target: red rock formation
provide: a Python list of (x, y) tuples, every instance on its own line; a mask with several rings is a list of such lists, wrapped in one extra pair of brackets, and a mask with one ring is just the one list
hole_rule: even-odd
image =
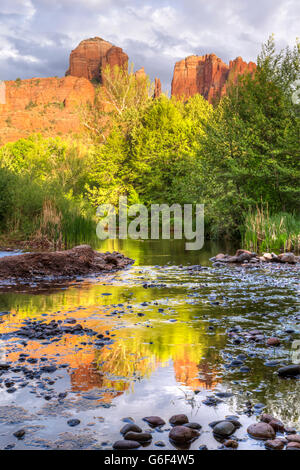
[(217, 98), (226, 94), (226, 87), (229, 82), (236, 81), (238, 75), (248, 72), (253, 72), (257, 66), (253, 62), (247, 63), (240, 57), (230, 62), (229, 66), (214, 54), (202, 56), (192, 56), (180, 61), (175, 64), (172, 85), (172, 96), (180, 98), (187, 98), (199, 93), (205, 97), (209, 102), (213, 102)]
[(161, 82), (159, 78), (155, 78), (154, 92), (153, 97), (154, 99), (159, 98), (162, 92), (161, 83)]
[(95, 92), (92, 83), (86, 79), (68, 76), (61, 78), (37, 78), (24, 80), (8, 81), (5, 82), (6, 94), (6, 104), (0, 104), (0, 143), (4, 143), (26, 137), (35, 132), (39, 132), (47, 136), (54, 136), (60, 134), (67, 134), (71, 132), (79, 132), (81, 128), (80, 116), (77, 110), (78, 106), (89, 101), (93, 103)]
[(69, 68), (65, 75), (88, 78), (90, 80), (96, 80), (101, 82), (101, 71), (108, 65), (112, 67), (116, 66), (128, 68), (128, 55), (120, 48), (115, 46), (99, 37), (92, 38), (83, 41), (70, 53), (70, 63)]

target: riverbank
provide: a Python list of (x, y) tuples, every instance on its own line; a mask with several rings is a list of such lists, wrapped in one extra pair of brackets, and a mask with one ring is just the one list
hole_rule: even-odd
[(93, 274), (98, 274), (110, 272), (123, 269), (135, 261), (117, 252), (109, 253), (100, 253), (94, 250), (88, 245), (81, 245), (68, 250), (62, 251), (29, 253), (7, 256), (0, 258), (0, 280), (11, 281), (38, 280), (42, 280), (46, 278), (58, 279)]

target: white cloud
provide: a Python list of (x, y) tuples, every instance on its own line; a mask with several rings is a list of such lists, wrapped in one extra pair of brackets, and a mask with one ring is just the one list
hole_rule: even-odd
[(83, 39), (94, 36), (100, 36), (123, 48), (138, 68), (143, 65), (152, 78), (156, 75), (162, 77), (165, 86), (169, 85), (175, 61), (192, 54), (202, 54), (214, 52), (226, 61), (240, 55), (246, 60), (255, 60), (260, 50), (260, 46), (273, 32), (281, 47), (293, 44), (299, 32), (300, 16), (299, 0), (218, 0), (153, 0), (69, 0), (11, 0), (0, 6), (0, 47), (1, 69), (5, 71), (5, 78), (15, 78), (18, 62), (28, 62), (27, 67), (21, 67), (18, 76), (32, 76), (63, 75), (67, 67), (69, 51)]

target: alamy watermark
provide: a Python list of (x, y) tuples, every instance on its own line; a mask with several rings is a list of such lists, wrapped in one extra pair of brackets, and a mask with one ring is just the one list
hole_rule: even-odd
[(170, 206), (166, 204), (152, 204), (149, 209), (144, 204), (136, 204), (128, 206), (127, 197), (119, 197), (118, 212), (113, 204), (102, 204), (97, 209), (97, 216), (101, 218), (97, 226), (96, 232), (99, 239), (103, 240), (110, 239), (150, 239), (155, 240), (160, 239), (160, 234), (162, 239), (171, 239), (173, 234), (173, 239), (184, 239), (188, 240), (185, 245), (186, 250), (200, 250), (204, 244), (204, 204), (186, 204), (182, 205), (178, 204), (174, 204)]

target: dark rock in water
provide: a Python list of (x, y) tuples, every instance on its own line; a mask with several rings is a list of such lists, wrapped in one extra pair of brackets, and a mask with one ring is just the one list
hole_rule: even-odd
[(169, 434), (169, 438), (176, 443), (182, 444), (191, 442), (192, 441), (197, 438), (200, 434), (197, 430), (189, 428), (185, 426), (176, 426), (171, 429), (171, 430)]
[(273, 440), (269, 440), (265, 442), (265, 445), (266, 449), (273, 450), (282, 450), (284, 447), (285, 446), (284, 441), (283, 441), (279, 439), (275, 439)]
[(18, 439), (23, 439), (25, 435), (26, 431), (23, 429), (21, 429), (12, 434)]
[(39, 369), (43, 372), (46, 373), (52, 373), (56, 371), (57, 369), (57, 367), (53, 365), (45, 365), (47, 366), (43, 366)]
[(71, 419), (67, 421), (67, 424), (72, 427), (76, 426), (80, 424), (80, 420), (78, 419)]
[(300, 435), (296, 434), (293, 434), (289, 435), (285, 437), (288, 442), (296, 442), (300, 443)]
[(141, 432), (137, 432), (129, 431), (124, 435), (124, 439), (127, 440), (141, 442), (139, 443), (146, 442), (152, 440), (152, 435), (149, 433)]
[(140, 443), (136, 441), (124, 440), (118, 440), (120, 441), (116, 441), (113, 445), (113, 449), (119, 450), (134, 449), (139, 448), (141, 444)]
[(219, 399), (215, 397), (207, 397), (206, 399), (201, 402), (207, 406), (216, 406), (220, 403), (222, 403), (222, 400)]
[(213, 427), (213, 433), (221, 437), (228, 437), (234, 433), (236, 429), (235, 425), (231, 422), (227, 420), (220, 422)]
[(224, 442), (224, 446), (227, 448), (235, 449), (238, 448), (238, 442), (236, 440), (230, 439), (231, 440), (227, 440)]
[(150, 417), (146, 417), (142, 419), (147, 422), (149, 425), (154, 427), (161, 426), (165, 424), (165, 421), (161, 418), (157, 416), (148, 416)]
[(300, 450), (300, 443), (296, 442), (289, 442), (286, 447), (286, 450)]
[(289, 435), (295, 435), (297, 432), (295, 428), (289, 427), (285, 427), (284, 432)]
[(208, 450), (207, 446), (205, 445), (201, 445), (199, 448), (199, 450)]
[(0, 363), (0, 371), (4, 371), (9, 369), (10, 367), (10, 365), (6, 363)]
[(233, 393), (229, 392), (216, 392), (215, 395), (216, 396), (219, 398), (228, 398), (233, 396)]
[(188, 423), (189, 421), (187, 416), (183, 414), (178, 414), (180, 415), (173, 415), (169, 420), (170, 424), (177, 426), (178, 425), (182, 425)]
[(278, 371), (278, 375), (281, 377), (291, 377), (296, 376), (300, 374), (300, 365), (298, 364), (292, 364), (294, 365), (285, 366), (279, 369)]
[(250, 436), (256, 439), (263, 440), (272, 440), (275, 438), (276, 434), (273, 428), (273, 427), (266, 423), (260, 422), (261, 423), (256, 423), (249, 426), (247, 430)]
[(284, 431), (284, 425), (281, 421), (277, 419), (272, 419), (268, 424), (274, 428), (275, 432), (279, 432), (283, 433)]
[(129, 423), (127, 424), (121, 428), (120, 433), (123, 435), (131, 431), (137, 433), (141, 433), (142, 431), (142, 429), (140, 427), (133, 423)]
[(242, 373), (249, 373), (251, 370), (249, 367), (245, 366), (242, 367), (238, 370)]
[(267, 346), (273, 347), (277, 347), (280, 346), (281, 342), (280, 342), (279, 338), (275, 337), (271, 337), (269, 338), (268, 338), (267, 342)]
[(186, 423), (183, 425), (192, 429), (200, 430), (202, 427), (199, 423), (195, 423), (194, 422), (190, 423)]
[(167, 445), (162, 441), (156, 441), (154, 444), (155, 446), (160, 447), (164, 447)]

